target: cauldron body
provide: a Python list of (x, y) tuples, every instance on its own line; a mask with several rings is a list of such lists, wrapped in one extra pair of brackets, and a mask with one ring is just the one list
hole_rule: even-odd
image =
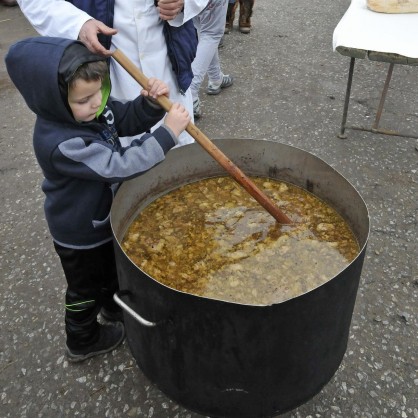
[(369, 219), (366, 205), (354, 187), (340, 174), (322, 160), (303, 150), (276, 142), (261, 140), (226, 139), (213, 142), (248, 175), (263, 176), (287, 181), (306, 189), (330, 204), (346, 219), (358, 240), (361, 250), (356, 259), (330, 281), (307, 293), (281, 303), (268, 306), (254, 306), (209, 299), (181, 292), (162, 285), (135, 266), (122, 250), (120, 244), (127, 229), (140, 210), (157, 197), (186, 183), (225, 174), (220, 166), (197, 144), (188, 145), (171, 151), (164, 162), (143, 175), (124, 183), (118, 191), (111, 212), (111, 218), (121, 292), (115, 298), (125, 310), (125, 323), (128, 342), (133, 355), (144, 374), (169, 397), (187, 408), (212, 417), (268, 417), (293, 409), (313, 397), (331, 378), (339, 367), (346, 350), (351, 320), (369, 233)]

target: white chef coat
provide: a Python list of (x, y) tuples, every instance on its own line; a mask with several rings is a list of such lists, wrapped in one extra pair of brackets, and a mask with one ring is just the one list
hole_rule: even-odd
[[(168, 84), (170, 91), (170, 101), (175, 102), (180, 102), (186, 107), (193, 119), (193, 105), (190, 89), (187, 90), (185, 96), (180, 93), (167, 53), (167, 49), (163, 33), (163, 23), (160, 19), (153, 0), (115, 0), (114, 19), (114, 28), (118, 30), (117, 34), (112, 37), (112, 47), (120, 49), (148, 77), (155, 77), (162, 80)], [(92, 18), (89, 15), (64, 0), (18, 0), (20, 8), (34, 28), (42, 35), (63, 37), (77, 40), (81, 28), (86, 21)], [(120, 100), (131, 100), (139, 95), (141, 88), (138, 84), (119, 64), (112, 60), (111, 64), (112, 96)], [(209, 0), (185, 0), (184, 11), (169, 23), (175, 27), (192, 18), (205, 8)], [(179, 136), (179, 145), (190, 143), (194, 140), (186, 131)], [(129, 139), (121, 138), (123, 144), (129, 143)], [(152, 129), (155, 129), (161, 122)]]

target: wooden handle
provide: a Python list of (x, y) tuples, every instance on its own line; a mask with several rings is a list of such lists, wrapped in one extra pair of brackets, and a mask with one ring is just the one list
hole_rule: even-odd
[[(239, 184), (264, 208), (281, 224), (291, 224), (292, 222), (246, 175), (208, 138), (191, 122), (186, 126), (186, 131), (222, 166), (234, 179)], [(146, 90), (148, 87), (148, 79), (132, 62), (128, 57), (117, 49), (112, 54), (113, 58)], [(167, 112), (171, 109), (172, 103), (166, 96), (159, 96), (156, 100), (161, 107)]]

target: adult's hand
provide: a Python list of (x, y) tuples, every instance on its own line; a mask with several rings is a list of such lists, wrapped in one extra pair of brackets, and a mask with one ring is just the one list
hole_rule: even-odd
[(183, 9), (184, 5), (184, 0), (159, 0), (158, 3), (159, 15), (162, 20), (171, 20), (175, 18)]
[(94, 19), (90, 19), (84, 23), (80, 30), (79, 35), (79, 40), (84, 43), (87, 48), (92, 52), (99, 55), (107, 56), (111, 56), (111, 51), (106, 49), (98, 40), (98, 34), (100, 33), (106, 35), (115, 35), (117, 32), (117, 30), (109, 27), (100, 21)]

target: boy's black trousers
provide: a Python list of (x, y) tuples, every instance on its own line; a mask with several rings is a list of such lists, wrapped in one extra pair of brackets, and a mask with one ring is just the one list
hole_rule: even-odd
[(99, 337), (99, 327), (97, 316), (102, 307), (112, 312), (119, 309), (113, 299), (113, 295), (118, 289), (118, 283), (113, 241), (91, 249), (73, 249), (62, 246), (54, 242), (55, 249), (60, 258), (67, 282), (67, 288), (65, 300), (65, 323), (67, 339), (67, 346), (71, 349), (80, 349), (96, 342)]

